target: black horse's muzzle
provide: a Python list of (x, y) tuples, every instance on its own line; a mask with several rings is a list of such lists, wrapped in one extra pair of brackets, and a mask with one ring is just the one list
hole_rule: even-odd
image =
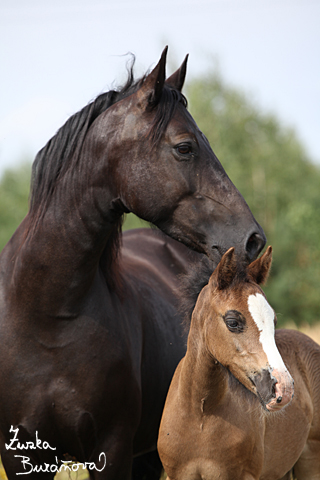
[(266, 237), (264, 233), (261, 228), (261, 232), (254, 232), (250, 234), (246, 242), (245, 250), (246, 250), (247, 257), (249, 261), (249, 263), (256, 259), (264, 247), (266, 243)]

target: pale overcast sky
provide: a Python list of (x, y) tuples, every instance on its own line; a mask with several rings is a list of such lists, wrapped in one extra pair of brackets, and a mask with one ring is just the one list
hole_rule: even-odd
[(275, 112), (285, 125), (294, 127), (312, 159), (320, 163), (320, 0), (136, 0), (132, 1), (66, 0), (0, 0), (0, 55), (1, 77), (0, 128), (0, 175), (7, 166), (17, 165), (25, 155), (34, 156), (71, 114), (79, 110), (99, 93), (123, 81), (127, 58), (122, 56), (130, 51), (136, 55), (138, 75), (153, 66), (158, 60), (164, 45), (169, 44), (169, 60), (171, 65), (181, 62), (186, 53), (190, 53), (188, 69), (189, 79), (210, 67), (210, 58), (218, 58), (221, 72), (227, 81), (249, 93), (264, 110)]

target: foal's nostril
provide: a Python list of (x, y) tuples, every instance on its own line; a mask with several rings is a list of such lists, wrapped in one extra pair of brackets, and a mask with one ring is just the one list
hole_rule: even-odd
[(260, 234), (261, 233), (253, 233), (253, 235), (252, 233), (247, 241), (246, 246), (246, 248), (247, 254), (250, 261), (254, 260), (259, 254), (263, 248), (266, 242), (266, 240), (265, 236)]
[(277, 380), (274, 378), (273, 377), (272, 384), (272, 397), (275, 398), (276, 396), (276, 388)]

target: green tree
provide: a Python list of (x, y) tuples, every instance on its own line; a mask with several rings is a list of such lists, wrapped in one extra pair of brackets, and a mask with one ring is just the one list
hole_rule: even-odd
[(320, 169), (309, 160), (304, 149), (293, 130), (282, 126), (276, 116), (261, 112), (243, 92), (227, 85), (216, 71), (191, 82), (187, 92), (190, 109), (198, 124), (208, 138), (213, 149), (221, 161), (232, 181), (242, 193), (256, 218), (265, 230), (268, 240), (274, 249), (272, 274), (265, 289), (269, 300), (278, 314), (279, 324), (292, 320), (299, 324), (304, 321), (311, 323), (320, 319), (319, 308), (320, 280)]
[(27, 213), (28, 207), (28, 201), (31, 171), (31, 167), (30, 163), (24, 162), (19, 168), (6, 170), (0, 181), (0, 252), (3, 248)]

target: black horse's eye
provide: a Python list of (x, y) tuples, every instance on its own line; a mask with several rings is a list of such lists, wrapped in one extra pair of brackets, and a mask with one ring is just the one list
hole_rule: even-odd
[(185, 144), (180, 144), (177, 146), (176, 147), (177, 152), (181, 155), (190, 155), (188, 154), (192, 153), (192, 148), (190, 144), (184, 143)]
[(241, 313), (235, 310), (229, 310), (223, 317), (223, 319), (229, 331), (235, 333), (240, 333), (244, 331), (246, 324), (246, 323), (245, 319)]

